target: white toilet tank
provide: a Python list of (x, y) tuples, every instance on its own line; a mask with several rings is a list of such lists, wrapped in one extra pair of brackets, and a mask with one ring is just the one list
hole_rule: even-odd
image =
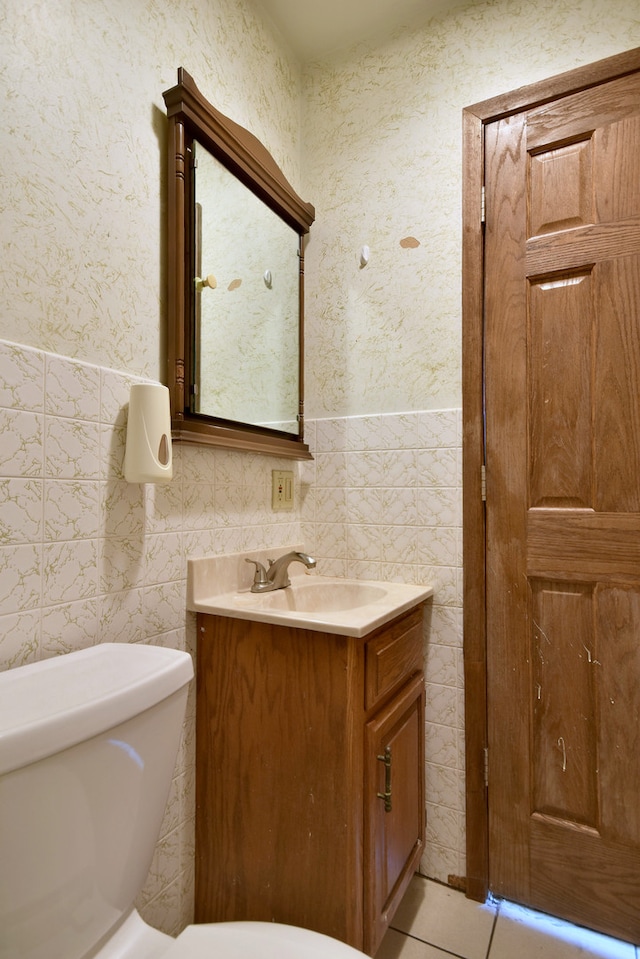
[(105, 644), (0, 673), (0, 959), (80, 959), (99, 947), (128, 915), (147, 876), (167, 800), (181, 734), (188, 685), (194, 673), (190, 655), (174, 650), (134, 644)]

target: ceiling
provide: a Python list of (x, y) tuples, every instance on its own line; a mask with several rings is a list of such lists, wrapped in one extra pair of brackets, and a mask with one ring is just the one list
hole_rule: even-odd
[(378, 39), (401, 27), (417, 25), (442, 12), (463, 5), (469, 5), (478, 0), (256, 0), (274, 23), (298, 58), (303, 61), (320, 58), (364, 40)]

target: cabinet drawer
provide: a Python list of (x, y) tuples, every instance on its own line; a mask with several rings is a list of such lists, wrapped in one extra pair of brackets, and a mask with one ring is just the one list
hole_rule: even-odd
[(415, 673), (423, 670), (423, 606), (421, 605), (396, 623), (368, 641), (366, 645), (365, 708), (370, 708), (405, 682)]

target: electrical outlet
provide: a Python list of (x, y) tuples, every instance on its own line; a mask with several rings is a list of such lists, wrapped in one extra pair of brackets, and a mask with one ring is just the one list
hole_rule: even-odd
[(273, 510), (292, 510), (294, 506), (294, 476), (293, 471), (285, 470), (272, 470), (272, 506)]

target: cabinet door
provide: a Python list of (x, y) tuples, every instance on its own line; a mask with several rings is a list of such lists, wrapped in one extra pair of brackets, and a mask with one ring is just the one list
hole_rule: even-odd
[(424, 773), (424, 680), (421, 673), (405, 687), (400, 694), (369, 722), (366, 727), (365, 798), (366, 847), (365, 852), (365, 951), (371, 954), (375, 952), (418, 864), (423, 850), (425, 822)]

